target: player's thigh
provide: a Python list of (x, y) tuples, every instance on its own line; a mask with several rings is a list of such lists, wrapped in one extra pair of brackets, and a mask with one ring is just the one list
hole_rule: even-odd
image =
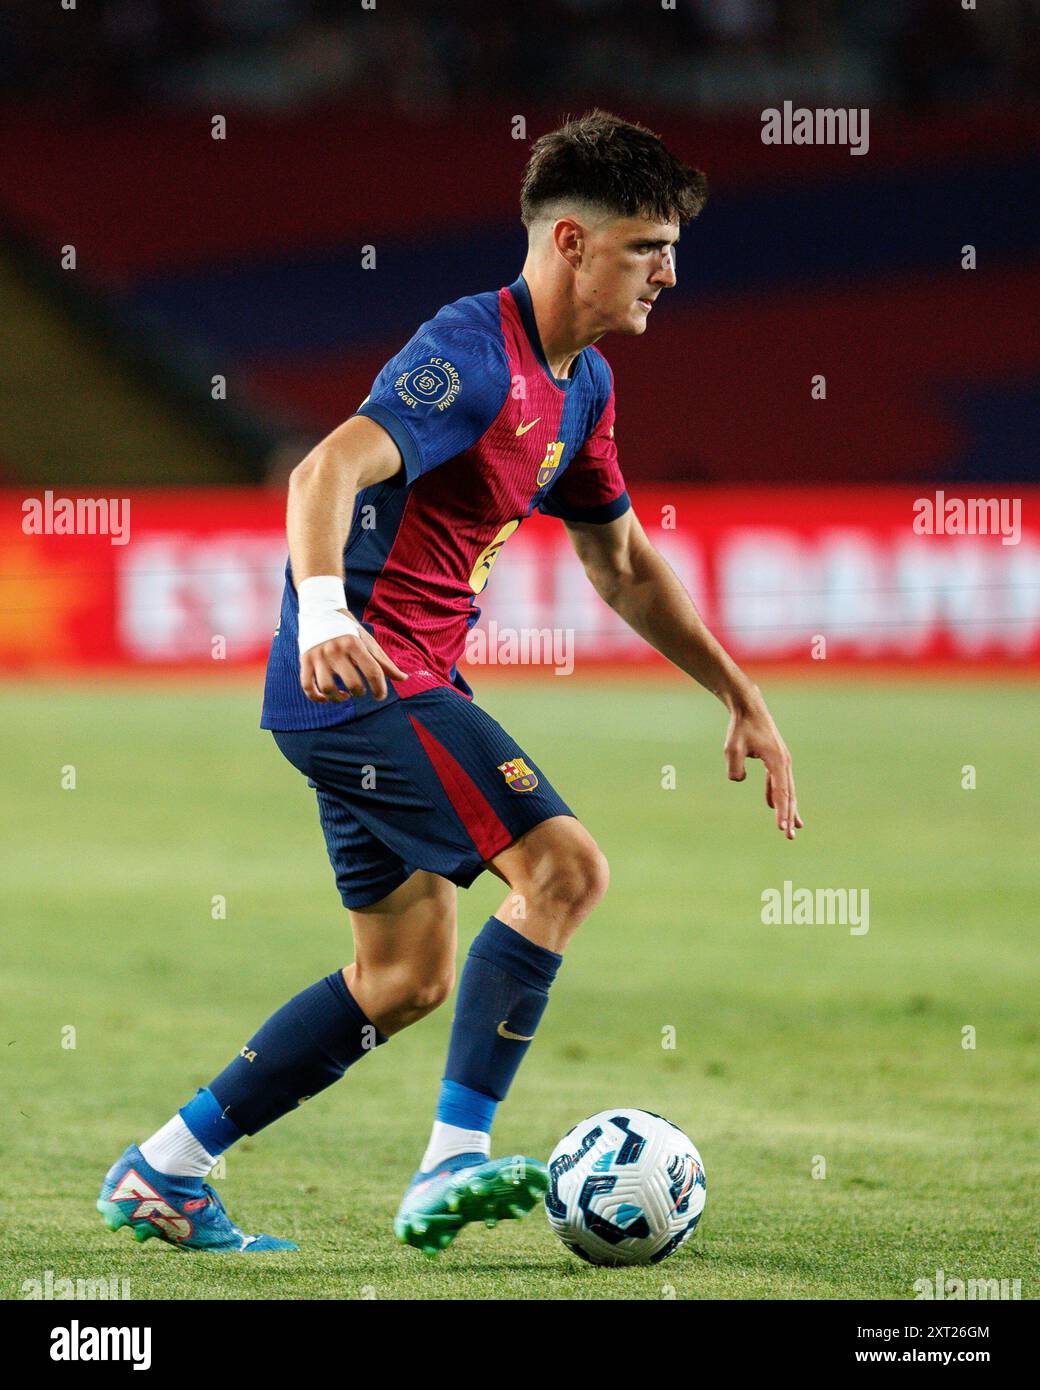
[[(409, 721), (419, 738), (432, 769), (477, 852), (472, 866), (478, 871), (495, 861), (498, 855), (542, 823), (552, 820), (572, 820), (574, 815), (542, 769), (515, 737), (476, 703), (446, 688), (435, 688), (406, 700)], [(464, 887), (476, 876), (475, 871), (467, 882), (456, 878)]]
[(455, 885), (441, 875), (418, 869), (406, 881), (383, 898), (362, 908), (351, 909), (349, 913), (355, 946), (355, 965), (362, 974), (392, 975), (435, 982), (450, 989), (457, 951), (457, 890)]
[(395, 701), (365, 717), (323, 730), (274, 734), (280, 749), (316, 788), (325, 836), (345, 906), (352, 911), (369, 908), (403, 887), (418, 869), (466, 888), (502, 852), (544, 821), (574, 816), (541, 769), (509, 733), (488, 714), (455, 690), (438, 687)]

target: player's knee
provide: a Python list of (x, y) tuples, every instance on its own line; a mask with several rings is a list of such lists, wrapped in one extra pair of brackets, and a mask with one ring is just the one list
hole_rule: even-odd
[(571, 872), (572, 906), (585, 915), (601, 902), (609, 886), (609, 865), (605, 856), (592, 839), (588, 845), (578, 852), (573, 862)]
[(536, 896), (551, 900), (552, 904), (567, 911), (570, 915), (584, 917), (603, 899), (609, 885), (609, 863), (590, 834), (583, 831), (581, 835), (570, 835), (554, 846), (541, 858), (533, 877)]
[(454, 986), (454, 968), (448, 967), (423, 975), (407, 974), (397, 982), (394, 1004), (398, 1010), (416, 1018), (422, 1017), (432, 1012), (448, 999)]
[(454, 960), (438, 965), (428, 963), (421, 967), (412, 962), (373, 966), (360, 969), (356, 966), (355, 986), (367, 1009), (369, 1018), (386, 1033), (392, 1034), (419, 1021), (438, 1007), (449, 997), (454, 985)]

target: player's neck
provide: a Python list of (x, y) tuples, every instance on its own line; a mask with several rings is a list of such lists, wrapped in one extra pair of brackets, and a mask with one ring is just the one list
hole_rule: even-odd
[(591, 323), (583, 306), (571, 300), (565, 285), (554, 283), (528, 260), (522, 272), (530, 292), (532, 307), (543, 352), (553, 376), (560, 380), (569, 377), (575, 359), (581, 351), (602, 336), (603, 329)]

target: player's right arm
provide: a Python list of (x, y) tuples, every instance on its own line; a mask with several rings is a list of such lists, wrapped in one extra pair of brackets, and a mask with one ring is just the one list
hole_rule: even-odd
[(363, 627), (348, 613), (344, 591), (343, 553), (350, 529), (357, 492), (400, 473), (403, 458), (391, 435), (371, 418), (355, 415), (342, 424), (315, 447), (293, 470), (288, 485), (287, 532), (293, 580), (299, 597), (300, 683), (308, 698), (316, 702), (340, 701), (348, 697), (334, 684), (336, 674), (351, 695), (365, 694), (364, 677), (377, 700), (387, 695), (386, 674), (401, 681), (408, 678)]

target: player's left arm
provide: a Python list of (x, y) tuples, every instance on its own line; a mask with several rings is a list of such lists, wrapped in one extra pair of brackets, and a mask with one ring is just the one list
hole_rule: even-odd
[(744, 781), (746, 757), (761, 759), (766, 771), (765, 793), (768, 805), (775, 811), (777, 825), (790, 840), (803, 825), (798, 812), (790, 754), (770, 714), (760, 690), (736, 664), (706, 626), (678, 577), (647, 537), (632, 507), (614, 520), (603, 523), (564, 521), (588, 578), (599, 595), (638, 635), (721, 700), (731, 715), (725, 745), (728, 776), (733, 781)]

